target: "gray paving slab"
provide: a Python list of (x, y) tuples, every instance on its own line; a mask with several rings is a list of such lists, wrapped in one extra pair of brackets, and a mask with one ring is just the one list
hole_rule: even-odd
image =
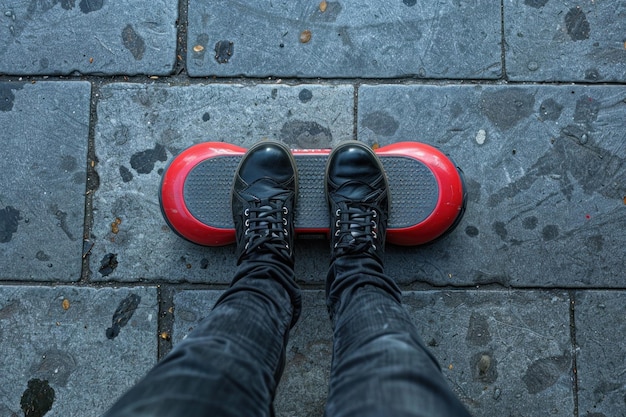
[(86, 74), (141, 74), (166, 75), (172, 71), (176, 57), (178, 2), (174, 0), (141, 1), (133, 0), (106, 1), (102, 0), (32, 0), (28, 1), (8, 0), (0, 3), (0, 74), (33, 75), (51, 75), (79, 73)]
[(35, 84), (18, 82), (0, 82), (0, 142), (4, 148), (0, 155), (0, 266), (0, 280), (72, 281), (80, 279), (84, 218), (86, 170), (90, 100), (90, 83), (78, 82), (39, 82)]
[[(252, 87), (218, 84), (171, 87), (163, 85), (117, 84), (106, 85), (99, 91), (98, 116), (95, 137), (96, 152), (99, 162), (96, 167), (101, 183), (94, 195), (94, 223), (91, 235), (93, 246), (90, 263), (94, 280), (124, 281), (162, 279), (173, 281), (214, 282), (229, 283), (235, 268), (234, 246), (207, 249), (188, 243), (170, 231), (162, 217), (158, 201), (158, 189), (162, 172), (173, 156), (192, 144), (207, 141), (225, 141), (246, 147), (263, 138), (277, 139), (299, 148), (327, 147), (353, 137), (353, 86), (285, 85), (263, 85)], [(314, 262), (309, 258), (298, 267), (298, 275), (307, 275), (305, 267)]]
[(579, 415), (604, 417), (625, 415), (626, 395), (626, 385), (624, 376), (626, 372), (626, 348), (623, 342), (626, 331), (626, 293), (622, 291), (617, 292), (603, 291), (577, 291), (575, 316), (576, 324), (576, 341), (578, 346), (577, 359), (578, 392), (579, 400)]
[(342, 1), (267, 0), (252, 2), (222, 0), (210, 2), (190, 2), (188, 16), (187, 70), (191, 76), (248, 76), (309, 77), (342, 78), (346, 77), (383, 78), (411, 76), (434, 78), (459, 78), (492, 79), (501, 77), (501, 9), (488, 0), (469, 2), (451, 1), (418, 3), (414, 0), (386, 2), (346, 0)]
[[(573, 363), (572, 346), (570, 339), (569, 298), (566, 293), (533, 291), (426, 291), (404, 293), (404, 302), (419, 329), (426, 344), (440, 361), (445, 377), (453, 389), (474, 415), (489, 416), (514, 415), (524, 409), (524, 415), (549, 415), (572, 416), (574, 408), (572, 373)], [(322, 415), (327, 394), (330, 364), (332, 353), (332, 333), (324, 301), (324, 291), (304, 291), (302, 318), (291, 331), (287, 352), (287, 363), (276, 399), (277, 414), (282, 416), (305, 415)], [(209, 312), (221, 292), (213, 291), (183, 291), (175, 296), (175, 323), (173, 341), (178, 342)]]
[(454, 391), (474, 416), (532, 416), (545, 415), (574, 416), (574, 401), (572, 375), (573, 363), (572, 345), (570, 339), (569, 298), (567, 293), (544, 291), (426, 291), (405, 293), (405, 305), (414, 318), (423, 340), (439, 361), (445, 377)]
[(619, 0), (608, 2), (578, 1), (516, 0), (504, 2), (504, 23), (506, 67), (507, 76), (510, 80), (525, 81), (568, 81), (591, 82), (626, 81), (626, 1)]
[(126, 390), (147, 372), (157, 359), (156, 341), (158, 310), (155, 289), (137, 287), (132, 289), (102, 289), (67, 287), (32, 287), (0, 286), (0, 366), (2, 370), (2, 385), (0, 389), (0, 415), (7, 416), (27, 415), (48, 416), (99, 416)]
[(509, 286), (570, 287), (623, 287), (623, 249), (626, 245), (626, 237), (621, 231), (626, 225), (626, 183), (626, 151), (623, 134), (626, 117), (626, 89), (622, 86), (547, 86), (529, 85), (509, 86), (459, 85), (369, 86), (359, 87), (358, 138), (366, 142), (384, 144), (405, 140), (417, 140), (437, 146), (450, 155), (465, 172), (468, 195), (468, 207), (463, 221), (450, 236), (428, 247), (388, 249), (387, 264), (390, 273), (404, 283), (423, 281), (438, 285), (470, 285), (494, 282)]

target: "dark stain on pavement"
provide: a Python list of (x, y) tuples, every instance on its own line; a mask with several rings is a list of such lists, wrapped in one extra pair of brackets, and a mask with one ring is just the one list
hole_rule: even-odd
[(500, 89), (493, 91), (486, 91), (482, 93), (480, 103), (481, 110), (492, 123), (497, 127), (504, 130), (510, 129), (518, 123), (532, 114), (535, 99), (533, 94), (521, 88), (509, 88), (505, 89)]
[(544, 241), (548, 241), (556, 239), (559, 235), (559, 230), (558, 226), (554, 225), (546, 225), (542, 230), (542, 237)]
[(602, 251), (604, 246), (605, 238), (601, 235), (594, 235), (587, 238), (585, 244), (588, 249), (593, 253), (597, 253)]
[(522, 227), (527, 230), (533, 230), (537, 227), (538, 223), (538, 218), (534, 216), (530, 216), (525, 218), (522, 221)]
[(77, 169), (78, 165), (76, 158), (70, 155), (65, 155), (61, 157), (60, 169), (64, 171), (71, 172)]
[(46, 380), (53, 384), (60, 386), (66, 386), (70, 376), (75, 370), (77, 366), (76, 361), (72, 355), (63, 351), (55, 349), (52, 349), (43, 353), (41, 362), (30, 370), (33, 374), (33, 375), (41, 379)]
[(550, 0), (525, 0), (524, 3), (525, 5), (536, 8), (540, 8), (545, 6), (548, 2)]
[(42, 250), (41, 250), (37, 252), (35, 256), (36, 259), (43, 262), (48, 261), (51, 259), (49, 255), (48, 255)]
[[(561, 192), (569, 201), (572, 197), (573, 189), (572, 178), (580, 185), (584, 193), (588, 195), (598, 193), (608, 198), (621, 200), (623, 196), (619, 187), (620, 179), (626, 177), (626, 167), (625, 160), (619, 156), (595, 145), (593, 138), (590, 134), (589, 127), (578, 124), (571, 124), (561, 130), (561, 136), (555, 139), (553, 145), (530, 169), (526, 171), (526, 175), (506, 186), (489, 197), (488, 205), (493, 208), (507, 199), (511, 198), (528, 189), (539, 179), (549, 176), (558, 180), (561, 186)], [(578, 117), (596, 117), (581, 110)]]
[(22, 409), (25, 417), (43, 417), (51, 409), (55, 399), (55, 390), (49, 385), (48, 380), (32, 379), (28, 381), (27, 389), (24, 392), (21, 398), (20, 403)]
[(11, 241), (13, 234), (17, 232), (19, 222), (22, 218), (20, 214), (20, 211), (11, 206), (7, 206), (0, 211), (0, 243), (7, 243)]
[(304, 103), (306, 103), (310, 101), (311, 100), (313, 96), (312, 92), (308, 89), (304, 88), (299, 93), (299, 100)]
[(466, 235), (470, 237), (475, 237), (479, 235), (479, 230), (477, 227), (473, 226), (469, 225), (471, 226), (467, 226), (465, 230)]
[(133, 180), (133, 175), (131, 171), (126, 167), (122, 165), (119, 168), (119, 172), (123, 182), (125, 183), (129, 182)]
[(20, 309), (20, 304), (19, 300), (9, 300), (7, 304), (0, 308), (0, 320), (9, 319), (13, 317)]
[(403, 3), (407, 6), (412, 7), (416, 5), (417, 1), (418, 0), (403, 0)]
[(399, 122), (395, 118), (385, 111), (374, 111), (376, 112), (369, 113), (365, 115), (362, 121), (362, 125), (378, 135), (388, 137), (393, 136), (399, 127)]
[(92, 12), (100, 10), (103, 6), (104, 4), (104, 0), (82, 0), (79, 4), (80, 10), (84, 13), (86, 14)]
[(133, 154), (130, 159), (131, 167), (136, 170), (140, 174), (149, 174), (154, 168), (155, 163), (159, 160), (163, 162), (167, 160), (167, 155), (165, 147), (158, 143), (157, 142), (154, 149), (150, 149)]
[(530, 394), (536, 394), (554, 385), (562, 375), (570, 369), (571, 365), (571, 355), (566, 352), (563, 355), (544, 358), (539, 359), (533, 362), (528, 368), (522, 379), (525, 384), (527, 389)]
[(74, 8), (75, 6), (75, 0), (61, 0), (61, 7), (66, 10), (70, 10)]
[(508, 233), (505, 223), (504, 223), (500, 221), (495, 221), (492, 226), (494, 231), (503, 241), (507, 239)]
[(539, 115), (541, 120), (548, 120), (553, 121), (558, 120), (564, 107), (553, 99), (549, 97), (549, 99), (544, 100), (541, 104), (539, 108)]
[(574, 114), (573, 118), (576, 123), (580, 123), (589, 124), (595, 122), (597, 119), (600, 108), (600, 104), (598, 100), (596, 100), (591, 97), (585, 95), (577, 100)]
[(119, 335), (121, 328), (127, 325), (135, 312), (141, 301), (141, 297), (135, 294), (130, 294), (120, 302), (113, 315), (111, 327), (106, 329), (106, 335), (108, 339), (113, 339)]
[(590, 81), (597, 81), (601, 79), (602, 78), (600, 72), (595, 68), (590, 68), (585, 71), (585, 80)]
[(108, 253), (103, 258), (99, 269), (99, 273), (103, 276), (107, 276), (111, 274), (118, 266), (117, 255), (118, 254)]
[(283, 124), (280, 133), (280, 139), (287, 144), (296, 146), (303, 149), (310, 149), (327, 148), (331, 146), (332, 136), (330, 129), (322, 126), (319, 123), (311, 121), (293, 120)]
[(577, 41), (588, 39), (590, 35), (590, 26), (585, 14), (580, 7), (572, 7), (565, 16), (565, 24), (567, 32), (572, 40)]
[(488, 344), (492, 339), (490, 334), (488, 321), (486, 316), (480, 314), (472, 313), (470, 317), (469, 324), (466, 336), (466, 340), (469, 345), (476, 346), (484, 346)]
[(223, 64), (228, 63), (234, 53), (234, 42), (227, 40), (221, 40), (216, 43), (215, 48), (215, 59), (219, 64)]
[(15, 97), (14, 91), (19, 90), (23, 88), (23, 83), (14, 83), (0, 82), (0, 111), (11, 111), (13, 108)]
[(133, 29), (132, 25), (128, 24), (122, 31), (122, 34), (121, 34), (124, 47), (128, 49), (136, 60), (140, 60), (142, 59), (146, 49), (145, 42), (141, 36)]

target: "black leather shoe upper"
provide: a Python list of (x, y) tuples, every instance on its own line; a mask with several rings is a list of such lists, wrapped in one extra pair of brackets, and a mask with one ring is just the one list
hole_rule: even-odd
[(235, 174), (231, 202), (236, 233), (238, 262), (261, 251), (274, 253), (293, 265), (294, 210), (297, 193), (297, 172), (294, 159), (288, 147), (280, 142), (264, 141), (256, 144), (243, 156)]
[(329, 157), (326, 170), (326, 190), (330, 211), (331, 250), (333, 259), (346, 254), (367, 254), (382, 262), (389, 209), (389, 189), (387, 180), (381, 161), (367, 145), (357, 142), (346, 142), (334, 149)]

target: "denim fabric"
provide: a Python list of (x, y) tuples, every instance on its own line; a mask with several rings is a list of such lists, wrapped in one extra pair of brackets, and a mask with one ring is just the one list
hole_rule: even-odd
[[(298, 318), (300, 310), (300, 293), (294, 281), (292, 268), (268, 255), (254, 261), (244, 261), (239, 268), (231, 286), (204, 320), (134, 387), (109, 410), (105, 417), (156, 416), (273, 416), (272, 400), (284, 365), (285, 351), (289, 330)], [(417, 335), (416, 329), (400, 303), (400, 291), (395, 283), (383, 273), (382, 266), (370, 258), (346, 256), (334, 261), (329, 272), (327, 299), (333, 323), (335, 342), (326, 417), (370, 416), (466, 416), (467, 412), (445, 383), (435, 359), (427, 351)]]
[(300, 292), (295, 282), (292, 268), (269, 253), (253, 261), (245, 261), (239, 267), (229, 289), (225, 292), (205, 319), (137, 384), (126, 393), (104, 416), (110, 417), (117, 416), (131, 417), (150, 416), (168, 417), (221, 416), (227, 417), (260, 416), (272, 416), (272, 402), (284, 363), (289, 328), (298, 318), (301, 306)]
[(401, 303), (401, 292), (394, 281), (384, 273), (381, 263), (368, 256), (350, 255), (339, 258), (331, 265), (327, 282), (327, 303), (333, 326), (334, 344), (330, 381), (330, 386), (325, 415), (329, 417), (443, 416), (463, 417), (469, 414), (447, 385), (436, 360), (426, 348), (418, 335), (416, 327)]

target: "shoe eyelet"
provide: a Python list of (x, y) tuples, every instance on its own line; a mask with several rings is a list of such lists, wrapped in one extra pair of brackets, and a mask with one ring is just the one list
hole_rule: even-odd
[(340, 227), (340, 220), (338, 219), (335, 224), (335, 227)]
[(244, 223), (245, 226), (248, 227), (249, 227), (250, 223), (249, 219), (246, 219)]
[(247, 242), (244, 248), (244, 250), (247, 250), (249, 247), (249, 242)]
[(338, 237), (340, 234), (340, 230), (337, 230), (334, 235), (334, 236)]
[(372, 244), (373, 249), (374, 249), (376, 252), (377, 248), (375, 244)]
[(283, 212), (286, 216), (289, 212), (288, 209), (286, 208), (288, 207), (283, 207)]
[(373, 229), (377, 229), (377, 221), (376, 223), (373, 219), (371, 222), (372, 226)]
[(288, 231), (285, 229), (283, 229), (283, 233), (286, 235), (288, 235)]
[(283, 225), (285, 225), (286, 227), (287, 223), (287, 219), (285, 218), (283, 218)]
[(375, 231), (372, 231), (373, 238), (376, 239), (377, 239), (377, 235)]
[(372, 210), (372, 217), (375, 218), (377, 218), (375, 217), (379, 215), (377, 213), (376, 215), (376, 210)]
[(335, 213), (335, 216), (338, 217), (339, 217), (341, 213), (341, 209), (337, 209)]
[(244, 215), (247, 217), (248, 217), (250, 212), (249, 209), (250, 208), (246, 208), (244, 211)]

